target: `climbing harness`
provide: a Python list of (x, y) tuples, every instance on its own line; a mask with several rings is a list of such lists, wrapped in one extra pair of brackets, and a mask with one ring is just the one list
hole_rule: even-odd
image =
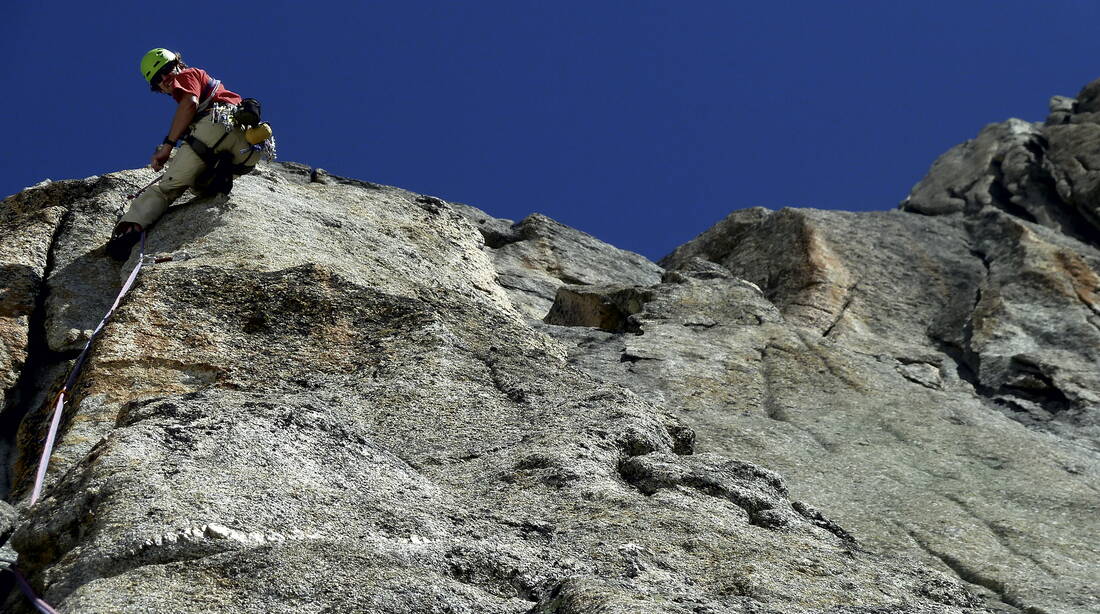
[(213, 147), (208, 147), (201, 141), (190, 134), (185, 138), (186, 142), (204, 163), (204, 167), (196, 176), (192, 188), (201, 195), (208, 196), (220, 193), (229, 194), (232, 189), (234, 176), (246, 174), (252, 171), (254, 167), (246, 164), (235, 165), (233, 161), (234, 155), (233, 151), (214, 152), (230, 133), (226, 132), (215, 143)]
[[(276, 157), (275, 142), (270, 125), (262, 121), (261, 104), (256, 98), (245, 98), (237, 105), (214, 103), (214, 96), (221, 86), (221, 82), (212, 76), (202, 92), (202, 101), (198, 106), (192, 124), (208, 116), (213, 123), (223, 125), (226, 132), (212, 145), (208, 145), (194, 136), (193, 128), (183, 139), (203, 162), (205, 167), (197, 174), (192, 187), (197, 193), (204, 196), (231, 193), (235, 176), (249, 174), (262, 157), (272, 161)], [(248, 146), (236, 153), (248, 155), (241, 164), (234, 164), (235, 153), (231, 151), (216, 151), (228, 135), (237, 128), (244, 130)], [(259, 152), (259, 158), (254, 157)]]
[(198, 116), (205, 112), (210, 106), (212, 104), (214, 96), (221, 86), (221, 81), (210, 76), (210, 80), (204, 88), (202, 101), (199, 104), (196, 110), (196, 116)]
[[(267, 132), (263, 140), (240, 150), (240, 154), (249, 153), (241, 164), (234, 164), (235, 153), (231, 150), (216, 151), (234, 129), (232, 122), (235, 121), (230, 117), (224, 133), (213, 145), (208, 145), (196, 137), (193, 132), (184, 137), (184, 141), (204, 163), (204, 167), (195, 178), (193, 188), (200, 195), (208, 196), (220, 193), (229, 194), (232, 189), (234, 177), (251, 173), (259, 159), (254, 156), (260, 151), (260, 158), (274, 159), (274, 139), (271, 135), (270, 127), (266, 124), (262, 124), (261, 133)], [(219, 113), (229, 113), (218, 106), (213, 109), (212, 121), (220, 124)]]

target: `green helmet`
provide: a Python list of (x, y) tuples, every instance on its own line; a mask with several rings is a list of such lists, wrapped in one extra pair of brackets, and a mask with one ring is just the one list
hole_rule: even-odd
[(146, 53), (141, 61), (140, 69), (147, 82), (151, 83), (153, 78), (163, 67), (172, 62), (177, 60), (176, 54), (164, 48), (155, 48)]

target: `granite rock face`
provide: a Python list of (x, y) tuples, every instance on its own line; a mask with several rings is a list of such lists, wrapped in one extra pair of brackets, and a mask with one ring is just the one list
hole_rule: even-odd
[[(872, 550), (908, 554), (954, 572), (993, 600), (1027, 611), (1072, 612), (1094, 609), (1100, 557), (1095, 494), (1100, 487), (1096, 449), (1095, 406), (1086, 402), (1096, 370), (1084, 307), (1074, 297), (1050, 291), (1049, 278), (1036, 275), (1042, 291), (1015, 277), (988, 272), (981, 256), (972, 253), (966, 221), (891, 212), (858, 214), (807, 210), (749, 211), (734, 214), (719, 226), (666, 259), (665, 283), (632, 290), (651, 299), (629, 316), (635, 328), (617, 331), (574, 326), (585, 317), (548, 318), (547, 331), (572, 347), (569, 362), (585, 370), (611, 377), (656, 403), (675, 408), (698, 435), (698, 449), (751, 461), (784, 474), (795, 496), (812, 502)], [(1018, 226), (1000, 212), (972, 224), (977, 234)], [(725, 276), (699, 264), (701, 256), (730, 268)], [(1036, 242), (1059, 239), (1047, 229), (1031, 225)], [(1059, 318), (1041, 330), (1041, 303)], [(573, 287), (559, 290), (559, 303), (576, 305)], [(628, 288), (603, 288), (609, 305)], [(721, 251), (737, 233), (745, 233), (731, 252)], [(1065, 379), (1043, 381), (1043, 367)], [(1006, 296), (1033, 298), (1015, 306)], [(1030, 374), (1030, 388), (1013, 385)]]
[[(289, 163), (267, 165), (240, 181), (229, 199), (193, 199), (175, 206), (148, 236), (144, 271), (95, 346), (66, 411), (40, 502), (27, 500), (50, 411), (49, 400), (135, 263), (106, 260), (101, 246), (129, 193), (152, 178), (148, 171), (127, 171), (76, 181), (45, 182), (0, 202), (0, 448), (10, 469), (2, 486), (14, 507), (0, 504), (0, 548), (60, 612), (247, 612), (828, 614), (1013, 612), (1052, 614), (1100, 611), (1100, 208), (1100, 160), (1092, 147), (1100, 129), (1099, 81), (1072, 98), (1055, 97), (1044, 125), (1009, 119), (944, 154), (896, 211), (869, 213), (760, 208), (736, 211), (656, 264), (535, 213), (516, 224), (463, 205)], [(22, 596), (9, 595), (4, 611), (31, 612)]]
[[(722, 441), (703, 441), (689, 425), (690, 408), (640, 389), (613, 369), (602, 375), (570, 362), (573, 338), (553, 339), (545, 330), (586, 331), (615, 338), (617, 327), (642, 326), (668, 288), (716, 283), (707, 300), (746, 299), (736, 318), (747, 326), (785, 326), (783, 313), (755, 287), (706, 262), (664, 276), (660, 267), (540, 216), (486, 230), (474, 211), (428, 196), (329, 175), (295, 164), (271, 164), (238, 181), (230, 199), (193, 199), (174, 206), (147, 237), (145, 269), (96, 344), (65, 413), (42, 500), (30, 507), (28, 496), (54, 390), (138, 258), (121, 264), (105, 259), (101, 247), (127, 194), (150, 179), (147, 170), (37, 186), (0, 203), (0, 254), (4, 272), (5, 423), (22, 425), (7, 437), (14, 456), (9, 497), (17, 513), (8, 546), (37, 590), (61, 612), (500, 612), (556, 614), (591, 612), (981, 612), (981, 601), (949, 572), (867, 546), (819, 503), (827, 498), (778, 474)], [(552, 292), (567, 281), (578, 295), (616, 283), (622, 290), (617, 309), (640, 310), (598, 329), (542, 325)], [(692, 318), (689, 331), (717, 329), (718, 313)], [(6, 611), (30, 612), (21, 596), (10, 595)], [(759, 352), (730, 345), (730, 364)]]
[(1100, 83), (1093, 83), (1076, 100), (1056, 98), (1046, 125), (1013, 120), (988, 127), (976, 138), (945, 153), (897, 211), (861, 214), (798, 209), (737, 211), (660, 261), (667, 270), (660, 284), (644, 286), (563, 287), (546, 321), (546, 331), (570, 346), (570, 364), (619, 382), (651, 401), (675, 409), (698, 435), (698, 451), (748, 460), (783, 474), (795, 497), (810, 500), (872, 550), (905, 554), (952, 572), (1006, 612), (1100, 612), (1100, 558), (1097, 495), (1100, 490), (1100, 260), (1090, 140), (1100, 118), (1094, 108)]
[(468, 205), (456, 205), (457, 210), (475, 223), (483, 236), (486, 250), (490, 255), (498, 273), (497, 281), (507, 291), (517, 308), (530, 318), (543, 319), (552, 305), (558, 288), (567, 284), (587, 284), (623, 283), (645, 285), (657, 283), (661, 277), (662, 269), (641, 255), (616, 248), (580, 231), (561, 224), (541, 214), (533, 214), (518, 223), (493, 217)]

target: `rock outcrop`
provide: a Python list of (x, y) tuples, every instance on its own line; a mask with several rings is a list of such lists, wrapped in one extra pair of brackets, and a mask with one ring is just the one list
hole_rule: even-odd
[(641, 255), (613, 247), (587, 234), (559, 223), (541, 214), (533, 214), (518, 223), (493, 217), (471, 206), (456, 204), (455, 209), (476, 224), (483, 237), (497, 272), (497, 282), (507, 291), (515, 306), (530, 318), (542, 319), (553, 304), (557, 289), (566, 284), (586, 284), (623, 283), (645, 285), (657, 283), (661, 279), (662, 269)]
[[(1100, 490), (1100, 232), (1095, 154), (1087, 145), (1100, 127), (1100, 84), (1072, 99), (1056, 97), (1045, 125), (1009, 120), (945, 154), (897, 211), (858, 214), (807, 209), (739, 210), (656, 264), (535, 213), (517, 224), (460, 204), (290, 164), (270, 164), (238, 182), (231, 199), (197, 199), (175, 206), (148, 236), (146, 268), (95, 346), (66, 411), (41, 502), (31, 506), (27, 497), (50, 409), (48, 401), (137, 260), (117, 264), (103, 257), (102, 244), (129, 192), (150, 179), (147, 170), (41, 184), (0, 202), (0, 372), (10, 508), (0, 509), (0, 545), (60, 612), (488, 612), (536, 614), (628, 613), (1087, 612), (1100, 610), (1097, 496)], [(7, 610), (30, 612), (20, 595), (8, 596)]]
[[(564, 287), (547, 319), (549, 333), (571, 345), (570, 363), (620, 382), (656, 403), (675, 408), (698, 433), (700, 450), (751, 460), (785, 475), (797, 495), (813, 501), (874, 550), (907, 553), (952, 572), (1000, 602), (1027, 612), (1086, 612), (1100, 609), (1097, 495), (1100, 490), (1100, 277), (1100, 256), (1088, 140), (1097, 127), (1090, 103), (1100, 83), (1087, 86), (1078, 100), (1056, 99), (1046, 126), (1013, 120), (985, 128), (978, 138), (946, 152), (897, 211), (860, 214), (799, 209), (737, 211), (664, 259), (664, 282), (654, 286)], [(589, 328), (611, 320), (608, 310), (630, 326)]]
[[(948, 575), (911, 561), (866, 549), (810, 500), (792, 499), (783, 477), (744, 458), (695, 453), (695, 435), (673, 409), (567, 363), (568, 347), (542, 332), (536, 298), (565, 282), (657, 284), (661, 268), (538, 216), (517, 225), (517, 241), (489, 244), (466, 208), (400, 190), (313, 173), (297, 165), (273, 164), (239, 181), (229, 201), (197, 199), (175, 206), (148, 236), (149, 263), (95, 346), (66, 411), (42, 501), (30, 507), (27, 497), (53, 390), (137, 259), (119, 265), (103, 257), (102, 245), (126, 193), (149, 178), (145, 170), (37, 186), (5, 201), (0, 248), (13, 272), (5, 339), (9, 423), (28, 409), (14, 447), (11, 492), (19, 517), (9, 542), (33, 585), (61, 612), (292, 612), (329, 610), (397, 612), (853, 612), (876, 606), (916, 612), (981, 612), (979, 600)], [(507, 281), (523, 267), (536, 282), (533, 294)], [(7, 607), (25, 613), (29, 607), (15, 594)]]

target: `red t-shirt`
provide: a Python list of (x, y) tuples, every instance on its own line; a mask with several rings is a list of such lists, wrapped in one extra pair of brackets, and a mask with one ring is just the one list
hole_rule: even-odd
[[(179, 103), (185, 96), (194, 96), (201, 105), (203, 101), (203, 92), (212, 78), (204, 70), (196, 68), (184, 68), (177, 74), (171, 74), (164, 77), (170, 85), (173, 98)], [(222, 85), (213, 96), (213, 102), (237, 105), (243, 100), (239, 95), (227, 89)]]

